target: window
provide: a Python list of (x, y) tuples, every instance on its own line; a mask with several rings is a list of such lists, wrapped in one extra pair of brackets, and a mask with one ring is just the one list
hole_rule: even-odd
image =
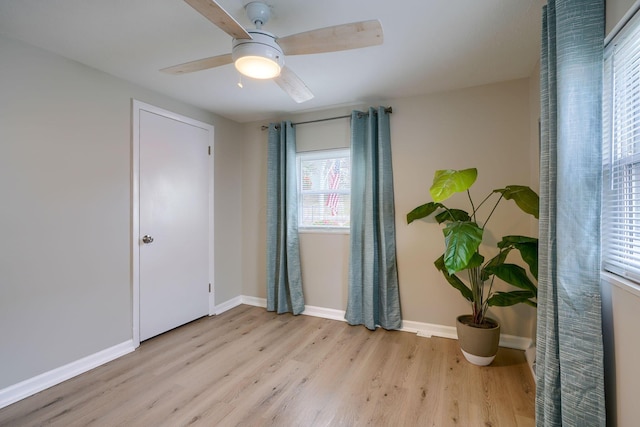
[(350, 225), (350, 149), (339, 149), (298, 153), (297, 157), (298, 177), (298, 199), (299, 207), (298, 211), (299, 227), (303, 229), (341, 229), (348, 230)]
[(636, 281), (640, 281), (640, 20), (637, 14), (605, 49), (604, 83), (603, 90), (603, 183), (602, 214), (602, 251), (603, 269)]

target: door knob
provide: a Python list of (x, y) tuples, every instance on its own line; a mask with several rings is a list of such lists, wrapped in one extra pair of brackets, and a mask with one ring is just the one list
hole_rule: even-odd
[(144, 235), (142, 239), (142, 241), (146, 244), (152, 243), (154, 240), (152, 236), (148, 235)]

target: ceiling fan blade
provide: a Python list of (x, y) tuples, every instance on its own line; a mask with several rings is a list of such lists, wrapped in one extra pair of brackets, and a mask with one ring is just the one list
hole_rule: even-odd
[(170, 74), (179, 75), (212, 68), (232, 63), (232, 54), (224, 54), (216, 56), (193, 61), (161, 69), (160, 71)]
[(213, 0), (184, 0), (191, 6), (210, 21), (235, 39), (252, 39), (251, 35), (230, 15), (216, 2)]
[(287, 55), (312, 54), (354, 49), (383, 44), (383, 33), (380, 21), (376, 20), (370, 20), (346, 24), (338, 25), (309, 31), (292, 35), (276, 39), (283, 51)]
[(291, 69), (286, 66), (281, 69), (280, 75), (274, 79), (275, 81), (295, 102), (300, 103), (307, 101), (313, 98), (313, 94), (306, 85)]

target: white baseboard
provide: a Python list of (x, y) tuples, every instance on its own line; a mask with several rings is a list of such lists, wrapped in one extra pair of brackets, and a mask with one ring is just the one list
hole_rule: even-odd
[[(419, 336), (424, 337), (430, 337), (434, 336), (452, 339), (458, 339), (456, 329), (454, 326), (449, 326), (411, 321), (403, 321), (403, 331), (414, 332)], [(504, 334), (501, 333), (499, 345), (503, 347), (521, 350), (525, 350), (531, 346), (532, 339), (528, 338)]]
[(532, 347), (526, 349), (525, 352), (525, 357), (528, 363), (534, 379), (534, 382), (537, 382), (536, 377), (535, 371), (536, 363), (536, 346), (532, 346)]
[(135, 350), (133, 341), (129, 340), (70, 363), (5, 388), (0, 390), (0, 408), (4, 407), (74, 377), (122, 356)]
[[(455, 326), (448, 326), (405, 320), (403, 320), (403, 326), (400, 330), (406, 332), (415, 333), (419, 336), (424, 337), (430, 337), (434, 336), (452, 339), (457, 339), (457, 334)], [(341, 310), (312, 306), (306, 306), (302, 314), (317, 317), (325, 318), (335, 320), (344, 321), (345, 311)], [(499, 345), (503, 347), (524, 350), (528, 349), (532, 344), (532, 340), (529, 338), (503, 334), (502, 333)], [(266, 307), (266, 299), (246, 296), (242, 296), (241, 299), (243, 304), (251, 305), (261, 307)]]
[(218, 315), (227, 311), (242, 304), (242, 298), (243, 297), (239, 296), (218, 305), (216, 305), (214, 309), (214, 315)]
[(532, 339), (530, 338), (501, 334), (501, 336), (499, 344), (501, 347), (505, 347), (524, 351), (532, 346)]
[(241, 298), (242, 304), (250, 305), (259, 307), (266, 308), (267, 304), (266, 299), (264, 298), (255, 297), (242, 295)]
[[(316, 317), (324, 318), (334, 320), (342, 321), (346, 321), (344, 317), (345, 315), (345, 311), (341, 310), (305, 305), (305, 310), (300, 314)], [(241, 298), (243, 304), (266, 308), (266, 303), (266, 299), (256, 297), (242, 296)]]
[(301, 314), (310, 316), (317, 317), (346, 322), (345, 315), (345, 311), (341, 310), (320, 307), (312, 306), (305, 306), (305, 310)]
[(433, 336), (453, 339), (457, 339), (456, 327), (412, 321), (404, 320), (402, 331), (411, 332), (415, 333), (419, 336), (428, 338)]

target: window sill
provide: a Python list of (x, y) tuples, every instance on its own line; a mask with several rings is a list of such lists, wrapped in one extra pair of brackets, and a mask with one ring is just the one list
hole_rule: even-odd
[(346, 228), (299, 228), (298, 231), (299, 234), (337, 234), (346, 235), (350, 234), (350, 229)]
[(640, 285), (633, 282), (620, 276), (605, 271), (601, 271), (601, 279), (607, 283), (611, 285), (615, 286), (632, 294), (640, 298)]

